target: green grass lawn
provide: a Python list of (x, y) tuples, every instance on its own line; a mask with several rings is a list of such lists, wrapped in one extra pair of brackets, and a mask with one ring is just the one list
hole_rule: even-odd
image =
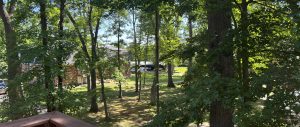
[[(105, 84), (105, 93), (106, 93), (110, 116), (111, 120), (106, 122), (104, 119), (104, 112), (103, 105), (100, 101), (98, 98), (99, 104), (98, 102), (99, 109), (100, 109), (98, 113), (88, 113), (89, 104), (88, 99), (80, 99), (85, 101), (85, 108), (82, 108), (82, 111), (77, 111), (78, 113), (74, 116), (85, 121), (98, 126), (105, 127), (111, 126), (118, 127), (143, 126), (143, 125), (152, 119), (155, 114), (155, 106), (149, 105), (150, 89), (152, 84), (153, 78), (153, 73), (146, 73), (146, 84), (142, 86), (142, 90), (141, 99), (142, 99), (139, 103), (137, 100), (139, 94), (135, 92), (135, 85), (134, 74), (132, 74), (122, 86), (123, 88), (123, 98), (122, 100), (118, 98), (118, 88), (117, 83), (112, 80), (107, 80)], [(164, 101), (167, 97), (175, 96), (180, 93), (181, 86), (177, 85), (176, 88), (166, 88), (167, 82), (167, 72), (160, 72), (160, 91), (161, 101)], [(174, 71), (173, 79), (175, 84), (183, 81), (183, 76), (186, 71), (186, 67), (177, 67)], [(73, 92), (82, 96), (79, 97), (87, 98), (87, 92), (86, 85), (82, 85), (75, 88), (71, 90)], [(97, 94), (100, 98), (100, 87), (101, 86), (97, 85)]]

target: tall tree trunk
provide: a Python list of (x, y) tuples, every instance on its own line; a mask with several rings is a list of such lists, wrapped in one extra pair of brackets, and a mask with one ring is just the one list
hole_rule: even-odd
[(0, 14), (2, 21), (4, 25), (5, 34), (6, 48), (6, 57), (8, 68), (8, 95), (10, 103), (14, 104), (13, 103), (19, 98), (18, 88), (18, 84), (15, 81), (16, 76), (17, 76), (20, 65), (20, 63), (18, 59), (17, 44), (17, 38), (16, 33), (13, 27), (12, 22), (12, 18), (16, 2), (16, 0), (12, 0), (10, 4), (10, 8), (9, 6), (7, 10), (3, 1), (4, 0), (0, 0)]
[(47, 108), (47, 112), (50, 112), (54, 110), (54, 99), (52, 95), (53, 85), (51, 78), (51, 73), (50, 60), (48, 55), (49, 53), (48, 40), (47, 23), (46, 6), (47, 3), (46, 0), (41, 0), (39, 4), (40, 4), (40, 14), (41, 22), (40, 20), (41, 26), (41, 32), (42, 40), (44, 51), (45, 52), (43, 60), (44, 60), (44, 81), (46, 90), (48, 93), (46, 101)]
[(155, 70), (153, 83), (151, 87), (151, 91), (150, 104), (155, 104), (156, 102), (157, 108), (157, 113), (159, 113), (159, 104), (158, 106), (159, 99), (158, 94), (159, 96), (159, 87), (158, 85), (159, 81), (159, 76), (158, 78), (159, 74), (159, 34), (160, 20), (159, 9), (158, 6), (155, 12)]
[(159, 106), (160, 108), (159, 101), (159, 40), (160, 36), (159, 38), (160, 21), (159, 7), (157, 7), (155, 11), (155, 68), (154, 79), (151, 89), (151, 95), (150, 99), (151, 98), (150, 102), (151, 104), (156, 103), (152, 101), (156, 101), (157, 110), (156, 110), (158, 115), (160, 111)]
[(247, 94), (249, 89), (249, 53), (248, 38), (249, 34), (248, 29), (248, 14), (247, 10), (248, 4), (247, 0), (242, 0), (241, 9), (241, 42), (241, 46), (242, 68), (242, 80), (243, 84), (244, 102), (247, 102), (249, 99), (249, 95)]
[[(207, 0), (208, 18), (208, 32), (211, 37), (209, 47), (209, 52), (215, 54), (213, 58), (212, 57), (212, 62), (210, 68), (212, 73), (216, 72), (220, 74), (222, 78), (233, 78), (234, 74), (233, 59), (233, 53), (231, 45), (232, 45), (230, 40), (224, 39), (227, 34), (229, 29), (231, 29), (231, 23), (230, 10), (231, 12), (230, 0), (226, 0), (222, 1), (218, 0)], [(233, 120), (233, 108), (227, 107), (219, 100), (215, 99), (212, 103), (210, 107), (210, 127), (234, 127)], [(220, 52), (215, 52), (222, 48), (220, 45), (226, 45), (227, 49), (224, 49)], [(226, 90), (226, 85), (222, 87)]]
[[(144, 60), (144, 67), (143, 82), (143, 86), (147, 85), (146, 84), (146, 73), (148, 70), (146, 64), (147, 64), (148, 54), (148, 48), (149, 38), (149, 34), (147, 34), (146, 41), (145, 53)], [(141, 97), (142, 84), (140, 81), (139, 94), (139, 100), (140, 102), (141, 98), (140, 95)], [(140, 80), (143, 80), (141, 79), (142, 77), (142, 73), (140, 76)]]
[(173, 70), (172, 65), (170, 62), (167, 64), (168, 70), (168, 85), (166, 86), (173, 88), (175, 87), (172, 76), (173, 74)]
[(138, 73), (137, 71), (139, 67), (138, 68), (137, 61), (137, 47), (136, 32), (136, 20), (135, 7), (131, 8), (134, 10), (132, 10), (133, 24), (134, 39), (134, 44), (135, 58), (135, 92), (138, 92), (138, 84), (139, 78), (138, 80), (139, 75), (138, 77)]
[(138, 98), (138, 102), (142, 101), (141, 100), (141, 94), (142, 80), (142, 75), (141, 77), (142, 73), (140, 71), (139, 73), (139, 87)]
[(96, 95), (96, 71), (95, 69), (91, 69), (90, 71), (91, 79), (91, 89), (90, 91), (92, 96), (91, 97), (91, 101), (90, 112), (98, 112), (97, 98)]
[[(118, 40), (117, 44), (117, 48), (118, 48), (117, 52), (118, 66), (118, 70), (120, 73), (121, 75), (122, 73), (121, 69), (121, 65), (120, 50), (120, 28), (121, 30), (120, 26), (121, 28), (120, 23), (120, 19), (118, 19), (118, 23), (117, 38), (117, 42)], [(122, 98), (122, 85), (120, 79), (118, 79), (119, 81), (118, 80), (119, 92), (119, 96), (117, 97)]]
[(138, 57), (137, 59), (138, 55), (137, 52), (137, 48), (136, 33), (135, 25), (136, 21), (135, 8), (136, 7), (133, 7), (132, 12), (132, 17), (133, 23), (132, 21), (133, 29), (133, 33), (134, 49), (134, 62), (135, 66), (134, 64), (135, 78), (135, 92), (138, 92), (139, 91), (138, 86), (139, 88), (139, 78), (138, 73), (137, 71), (139, 67), (138, 66), (137, 61)]
[(100, 21), (100, 15), (97, 20), (97, 24), (95, 28), (95, 33), (93, 32), (92, 21), (92, 12), (93, 8), (91, 4), (90, 5), (88, 15), (88, 24), (90, 32), (91, 40), (91, 45), (92, 57), (89, 68), (90, 67), (91, 85), (91, 93), (92, 91), (91, 103), (90, 112), (98, 112), (97, 98), (96, 95), (96, 79), (97, 81), (96, 74), (96, 70), (95, 65), (98, 59), (97, 58), (97, 52), (96, 54), (97, 48), (97, 40), (99, 27)]
[(149, 34), (147, 34), (146, 41), (145, 55), (144, 57), (145, 59), (144, 60), (145, 70), (146, 68), (144, 75), (143, 74), (144, 78), (143, 81), (143, 86), (147, 85), (146, 84), (146, 77), (147, 67), (146, 66), (148, 58), (148, 52), (149, 38)]
[(96, 50), (96, 45), (100, 23), (100, 16), (98, 17), (96, 26), (95, 30), (95, 34), (93, 31), (91, 18), (92, 14), (92, 7), (90, 7), (89, 11), (88, 26), (89, 26), (92, 44), (92, 58), (91, 58), (87, 49), (87, 47), (86, 42), (77, 25), (76, 22), (70, 13), (71, 12), (67, 12), (66, 11), (67, 15), (75, 28), (75, 30), (77, 34), (82, 45), (82, 47), (81, 47), (84, 53), (88, 60), (87, 60), (89, 64), (91, 80), (91, 90), (90, 90), (92, 93), (91, 101), (91, 105), (90, 112), (98, 112), (98, 107), (96, 101), (96, 78), (95, 63), (96, 59), (97, 61)]
[[(142, 72), (141, 67), (138, 72), (139, 82), (139, 84), (138, 89), (139, 87), (138, 92), (138, 101), (142, 100), (141, 99), (141, 88), (142, 78), (141, 74), (142, 76)], [(140, 68), (140, 59), (138, 59), (138, 65)]]
[[(63, 70), (63, 58), (62, 54), (63, 50), (63, 46), (62, 41), (60, 41), (59, 46), (59, 50), (60, 52), (57, 58), (58, 61), (57, 62), (59, 70), (60, 70), (57, 76), (58, 80), (58, 87), (59, 89), (58, 94), (61, 98), (63, 90), (63, 76), (62, 76), (64, 71)], [(63, 27), (64, 19), (64, 14), (65, 2), (67, 1), (63, 0), (60, 0), (60, 14), (59, 19), (60, 17), (58, 28), (59, 26), (59, 34), (60, 40), (63, 40), (63, 36), (64, 36), (63, 30), (64, 26)], [(58, 106), (58, 110), (61, 112), (63, 112), (62, 106), (62, 102), (60, 101), (59, 105)], [(60, 100), (62, 99), (58, 99)]]
[[(59, 51), (62, 53), (59, 53), (59, 55), (57, 59), (58, 59), (58, 66), (60, 71), (57, 76), (58, 78), (58, 87), (61, 92), (63, 88), (63, 61), (62, 54), (63, 50), (63, 46), (62, 41), (60, 41), (59, 47)], [(60, 18), (59, 23), (59, 34), (60, 40), (64, 40), (63, 39), (63, 35), (64, 36), (63, 30), (64, 26), (63, 27), (64, 19), (64, 14), (65, 4), (66, 0), (60, 0), (60, 13), (59, 20)]]
[(103, 68), (99, 67), (98, 70), (100, 78), (101, 86), (101, 92), (103, 99), (102, 97), (103, 101), (105, 114), (105, 120), (109, 120), (110, 119), (108, 111), (107, 100), (106, 99), (105, 92), (104, 79), (103, 70), (104, 72)]
[(216, 101), (212, 103), (210, 109), (211, 107), (210, 112), (210, 127), (234, 127), (233, 120), (233, 115), (232, 117), (233, 111), (227, 108), (225, 108), (221, 101)]
[(138, 73), (138, 80), (139, 78), (138, 82), (139, 81), (138, 86), (139, 90), (138, 88), (138, 101), (140, 101), (141, 97), (141, 87), (142, 83), (141, 85), (142, 81), (142, 75), (141, 62), (141, 58), (140, 60), (141, 55), (141, 51), (142, 37), (142, 31), (140, 26), (139, 33), (139, 41), (137, 49), (138, 49), (138, 53), (137, 51), (138, 57), (137, 56), (139, 70)]
[[(189, 33), (189, 38), (191, 39), (193, 36), (193, 29), (192, 18), (191, 13), (188, 18)], [(191, 71), (192, 63), (193, 58), (191, 56), (188, 60), (188, 73), (192, 72)]]

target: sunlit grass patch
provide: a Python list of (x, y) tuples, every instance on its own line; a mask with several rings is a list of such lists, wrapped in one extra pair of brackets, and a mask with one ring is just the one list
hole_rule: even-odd
[[(118, 85), (117, 81), (109, 80), (105, 82), (105, 93), (107, 97), (108, 108), (111, 120), (109, 121), (105, 121), (105, 117), (104, 113), (103, 104), (100, 100), (100, 84), (97, 84), (97, 91), (99, 111), (98, 113), (88, 113), (88, 112), (78, 115), (77, 118), (81, 119), (96, 125), (100, 127), (111, 127), (109, 126), (121, 127), (142, 126), (146, 124), (147, 122), (151, 121), (156, 114), (156, 107), (149, 105), (150, 101), (150, 94), (151, 86), (153, 82), (153, 78), (154, 76), (153, 72), (147, 72), (145, 76), (146, 76), (146, 85), (142, 84), (141, 100), (142, 101), (138, 102), (138, 94), (135, 90), (135, 76), (133, 73), (130, 78), (126, 79), (126, 81), (122, 83), (123, 94), (123, 98), (121, 99), (118, 98)], [(160, 74), (160, 91), (161, 101), (163, 101), (170, 97), (180, 96), (181, 92), (181, 86), (177, 86), (176, 88), (167, 88), (167, 72), (163, 70)], [(175, 67), (173, 79), (175, 83), (183, 81), (183, 76), (187, 70), (186, 67)], [(87, 97), (87, 85), (85, 84), (74, 88), (71, 90), (72, 92), (84, 95), (86, 95), (81, 97)], [(89, 103), (87, 105), (85, 110), (88, 111)]]

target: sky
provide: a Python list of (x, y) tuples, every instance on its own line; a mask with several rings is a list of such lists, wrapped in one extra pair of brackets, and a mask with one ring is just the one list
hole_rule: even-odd
[[(110, 28), (113, 22), (112, 19), (102, 19), (99, 31), (99, 35), (101, 42), (104, 42), (106, 44), (111, 44), (109, 43), (116, 42), (117, 40), (117, 36), (115, 35), (111, 35), (112, 33), (107, 31), (110, 29)], [(128, 21), (126, 21), (126, 26), (125, 24), (124, 31), (125, 31), (121, 37), (125, 42), (126, 43), (128, 44), (133, 42), (133, 37), (132, 39), (133, 33), (132, 16), (129, 14), (128, 18), (127, 16)], [(185, 42), (186, 36), (183, 35), (187, 35), (185, 30), (180, 30), (179, 33), (180, 36), (183, 42), (184, 40)], [(188, 21), (187, 22), (187, 18), (184, 17), (182, 22), (181, 25), (187, 25)], [(111, 34), (107, 37), (103, 37), (104, 35), (108, 35), (106, 34)], [(139, 24), (138, 19), (136, 24)], [(136, 29), (138, 29), (137, 27), (136, 25)], [(144, 42), (143, 42), (141, 43), (146, 43)], [(108, 43), (107, 42), (108, 40)]]

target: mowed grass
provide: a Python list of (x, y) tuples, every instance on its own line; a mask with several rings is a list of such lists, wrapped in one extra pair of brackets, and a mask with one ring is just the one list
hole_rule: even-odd
[[(96, 125), (100, 127), (120, 127), (143, 126), (148, 122), (152, 120), (155, 115), (156, 107), (149, 105), (150, 101), (150, 91), (153, 79), (153, 73), (148, 72), (150, 73), (146, 73), (146, 81), (144, 85), (142, 81), (142, 85), (141, 100), (142, 101), (138, 102), (138, 93), (135, 92), (135, 79), (133, 73), (130, 78), (128, 78), (126, 82), (122, 84), (123, 94), (123, 98), (121, 99), (118, 98), (118, 86), (116, 81), (110, 80), (106, 80), (105, 85), (105, 93), (107, 97), (108, 107), (109, 113), (111, 120), (105, 121), (104, 109), (103, 104), (100, 100), (100, 85), (97, 85), (97, 92), (99, 111), (98, 113), (88, 113), (89, 105), (88, 98), (86, 101), (85, 108), (79, 113), (74, 116), (92, 124)], [(176, 88), (167, 88), (167, 72), (160, 72), (160, 91), (161, 101), (163, 101), (169, 97), (175, 96), (180, 94), (181, 89), (181, 85), (176, 85)], [(186, 67), (176, 67), (174, 71), (173, 78), (175, 84), (178, 84), (183, 81), (183, 76), (187, 70)], [(87, 98), (87, 90), (86, 85), (82, 85), (72, 89), (71, 91), (75, 93), (80, 94), (84, 97)]]

